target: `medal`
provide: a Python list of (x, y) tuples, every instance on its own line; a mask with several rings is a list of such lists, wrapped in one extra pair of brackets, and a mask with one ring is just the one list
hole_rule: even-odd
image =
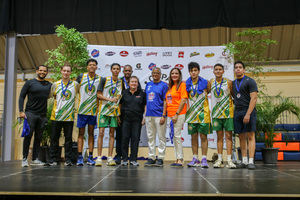
[(125, 78), (124, 76), (123, 79), (125, 85), (125, 89), (129, 88), (129, 87)]
[(116, 81), (116, 85), (117, 86), (113, 87), (113, 81), (111, 76), (111, 78), (112, 92), (113, 96), (117, 88), (118, 80)]
[(65, 89), (64, 90), (64, 85), (62, 79), (61, 81), (62, 95), (64, 96), (63, 99), (64, 101), (66, 96), (67, 97), (66, 93), (68, 86), (70, 82), (69, 80), (68, 82)]
[(240, 91), (240, 87), (245, 77), (245, 75), (240, 82), (238, 86), (237, 81), (238, 80), (235, 80), (235, 84), (237, 92), (237, 93), (236, 97), (239, 98), (241, 97)]
[(221, 81), (219, 89), (218, 90), (216, 79), (215, 82), (215, 87), (218, 98), (220, 96), (222, 84), (223, 83), (223, 79), (222, 77), (222, 81)]
[(191, 88), (192, 86), (191, 96), (194, 97), (196, 93), (196, 89), (198, 85), (198, 81), (196, 85), (195, 84), (195, 89), (193, 83), (192, 85)]
[(96, 75), (94, 75), (94, 78), (92, 83), (90, 86), (89, 74), (87, 74), (88, 84), (88, 89), (90, 92), (87, 93), (90, 95), (91, 95), (91, 91), (92, 91), (93, 87), (96, 77)]

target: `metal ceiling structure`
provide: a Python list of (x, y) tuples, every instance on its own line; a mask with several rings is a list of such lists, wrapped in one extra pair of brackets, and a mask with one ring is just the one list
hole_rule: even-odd
[[(231, 41), (235, 41), (239, 38), (235, 35), (238, 32), (248, 28), (235, 28), (217, 27), (215, 28), (211, 28), (184, 30), (169, 30), (165, 29), (159, 30), (143, 30), (123, 31), (103, 32), (83, 33), (89, 44), (100, 45), (111, 45), (134, 46), (189, 46), (213, 46), (222, 45)], [(60, 40), (56, 35), (52, 34), (53, 35), (18, 35), (17, 39), (18, 59), (17, 61), (18, 73), (27, 73), (33, 71), (36, 65), (43, 64), (47, 60), (48, 56), (45, 50), (56, 48), (60, 42)], [(256, 28), (259, 29), (270, 29), (271, 31), (269, 38), (277, 41), (278, 45), (272, 45), (267, 51), (267, 56), (272, 57), (275, 62), (296, 63), (300, 63), (300, 27), (299, 23), (294, 25), (289, 25), (275, 26)], [(5, 52), (5, 36), (0, 34), (0, 71), (4, 72)]]

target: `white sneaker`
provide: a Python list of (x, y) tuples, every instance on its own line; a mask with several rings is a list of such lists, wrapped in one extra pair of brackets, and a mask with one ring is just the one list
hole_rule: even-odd
[(121, 166), (128, 166), (128, 161), (123, 161), (122, 159), (121, 164)]
[(95, 166), (102, 166), (102, 160), (100, 156), (98, 156), (95, 163)]
[(232, 160), (228, 161), (227, 162), (227, 163), (226, 167), (230, 169), (236, 169), (237, 167), (232, 161)]
[(112, 157), (108, 157), (107, 164), (107, 166), (115, 166), (116, 164), (116, 163)]
[(130, 165), (137, 166), (139, 166), (139, 163), (136, 161), (130, 161)]
[(28, 161), (27, 158), (24, 158), (22, 161), (22, 167), (29, 167)]
[(225, 166), (222, 165), (222, 161), (220, 160), (216, 160), (216, 161), (213, 165), (214, 168), (222, 168)]
[(44, 166), (44, 163), (38, 159), (34, 159), (36, 160), (32, 160), (31, 165), (42, 166)]

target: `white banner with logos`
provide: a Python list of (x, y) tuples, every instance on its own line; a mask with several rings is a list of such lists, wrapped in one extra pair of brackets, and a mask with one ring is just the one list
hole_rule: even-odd
[[(188, 63), (193, 61), (199, 63), (200, 67), (200, 76), (208, 80), (214, 78), (213, 67), (216, 63), (220, 63), (224, 65), (225, 69), (224, 77), (233, 80), (234, 76), (233, 71), (233, 65), (227, 61), (224, 51), (224, 46), (212, 46), (178, 47), (144, 47), (120, 46), (88, 45), (89, 56), (97, 60), (98, 64), (97, 74), (103, 77), (111, 76), (110, 67), (111, 63), (119, 63), (122, 67), (128, 64), (132, 66), (133, 70), (133, 74), (139, 78), (143, 89), (145, 88), (146, 83), (152, 80), (151, 73), (151, 69), (156, 66), (161, 68), (162, 74), (162, 80), (168, 83), (169, 73), (173, 67), (177, 67), (181, 69), (183, 76), (183, 80), (187, 80), (189, 76), (188, 67)], [(187, 132), (187, 124), (185, 124), (183, 128), (182, 135), (183, 146), (187, 147), (191, 147), (191, 138)], [(148, 146), (147, 143), (146, 128), (143, 126), (141, 135), (140, 146)], [(210, 148), (216, 148), (216, 133), (208, 135), (209, 145)], [(105, 130), (104, 147), (108, 147), (108, 129)], [(172, 146), (169, 135), (169, 128), (166, 132), (167, 142), (167, 146)], [(95, 139), (97, 139), (98, 129), (95, 129)], [(123, 69), (118, 76), (123, 77)], [(95, 145), (97, 145), (97, 141), (95, 141)]]

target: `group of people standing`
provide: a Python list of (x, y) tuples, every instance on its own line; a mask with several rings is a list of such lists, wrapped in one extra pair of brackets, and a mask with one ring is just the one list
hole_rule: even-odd
[[(72, 136), (75, 111), (75, 98), (78, 97), (77, 120), (77, 125), (79, 129), (78, 140), (78, 153), (77, 166), (84, 166), (84, 160), (82, 155), (85, 127), (88, 126), (88, 143), (89, 155), (86, 164), (99, 166), (103, 165), (102, 156), (102, 151), (104, 132), (105, 128), (109, 128), (109, 141), (107, 165), (112, 166), (117, 164), (138, 166), (137, 158), (141, 129), (142, 125), (146, 124), (149, 150), (149, 155), (145, 166), (163, 166), (166, 147), (166, 130), (167, 120), (170, 124), (170, 139), (174, 145), (176, 161), (171, 166), (182, 167), (184, 163), (181, 132), (184, 122), (188, 123), (188, 134), (191, 135), (193, 159), (187, 166), (208, 168), (207, 158), (208, 144), (207, 135), (216, 130), (218, 137), (217, 145), (218, 151), (218, 158), (213, 167), (218, 168), (223, 167), (223, 139), (225, 130), (227, 150), (227, 168), (238, 168), (231, 160), (232, 148), (232, 132), (238, 133), (243, 157), (242, 162), (239, 167), (254, 169), (255, 137), (256, 112), (255, 107), (258, 89), (254, 80), (245, 75), (245, 66), (241, 61), (234, 62), (234, 71), (237, 79), (233, 82), (223, 76), (225, 67), (221, 64), (215, 64), (213, 71), (215, 78), (209, 81), (199, 76), (200, 72), (199, 63), (193, 62), (187, 64), (190, 76), (184, 83), (181, 70), (174, 67), (170, 72), (168, 84), (161, 80), (161, 68), (153, 67), (152, 72), (153, 81), (147, 83), (145, 90), (142, 90), (138, 77), (132, 75), (132, 66), (126, 65), (123, 69), (124, 77), (118, 78), (122, 68), (117, 62), (111, 65), (111, 76), (101, 77), (96, 74), (98, 62), (91, 58), (87, 62), (87, 72), (79, 75), (76, 81), (70, 80), (72, 69), (70, 65), (64, 65), (61, 69), (62, 79), (52, 84), (45, 79), (49, 69), (45, 66), (36, 67), (37, 78), (27, 81), (22, 89), (19, 100), (20, 117), (27, 119), (30, 129), (29, 134), (24, 138), (22, 167), (29, 166), (27, 158), (32, 135), (35, 134), (32, 159), (31, 165), (40, 165), (44, 164), (37, 158), (42, 133), (46, 122), (47, 98), (54, 98), (54, 104), (51, 116), (52, 126), (50, 149), (51, 159), (47, 165), (57, 165), (57, 156), (59, 139), (62, 128), (64, 129), (65, 143), (65, 165), (71, 166)], [(99, 134), (97, 147), (98, 153), (97, 157), (93, 158), (94, 140), (94, 131), (96, 125), (99, 129)], [(200, 161), (198, 153), (198, 145), (199, 135), (201, 139), (202, 156)], [(112, 156), (116, 133), (116, 155), (114, 160)], [(159, 138), (158, 155), (156, 155), (156, 134)], [(211, 96), (212, 109), (210, 111), (208, 97), (209, 92)], [(28, 96), (25, 112), (23, 111), (24, 99)], [(130, 145), (130, 156), (128, 155), (129, 143)], [(249, 161), (247, 155), (247, 149), (249, 149)]]

